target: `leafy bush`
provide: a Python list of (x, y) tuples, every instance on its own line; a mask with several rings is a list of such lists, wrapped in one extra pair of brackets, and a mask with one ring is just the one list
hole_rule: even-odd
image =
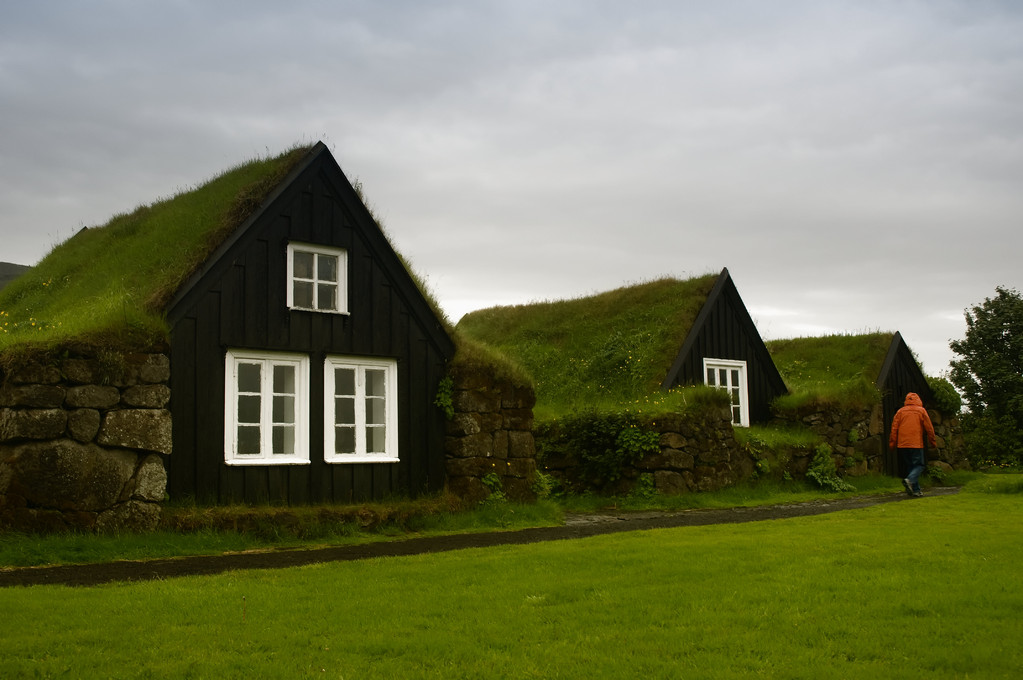
[(962, 398), (951, 382), (942, 377), (933, 377), (927, 376), (928, 385), (932, 393), (934, 401), (934, 406), (943, 413), (955, 415), (960, 413), (962, 406)]
[(827, 444), (822, 443), (816, 447), (814, 457), (806, 473), (807, 478), (815, 483), (823, 489), (836, 492), (855, 491), (855, 487), (839, 477), (832, 456), (832, 448)]
[(972, 464), (983, 467), (993, 464), (999, 466), (1017, 467), (1023, 464), (1023, 433), (1016, 428), (1015, 421), (1011, 416), (994, 417), (990, 415), (978, 416), (968, 412), (963, 418), (964, 437), (967, 449), (967, 454)]
[(439, 381), (436, 397), (433, 404), (441, 409), (445, 413), (445, 417), (449, 420), (453, 419), (454, 415), (453, 392), (453, 381), (450, 376), (446, 376)]
[(559, 421), (540, 424), (538, 428), (538, 452), (541, 457), (563, 455), (569, 456), (579, 461), (581, 473), (585, 479), (600, 485), (618, 480), (622, 474), (623, 467), (635, 463), (647, 455), (659, 453), (659, 433), (642, 427), (637, 416), (627, 412), (600, 412), (595, 409), (583, 412), (575, 413)]
[(503, 488), (503, 482), (500, 476), (494, 472), (489, 472), (481, 478), (481, 483), (489, 490), (489, 495), (485, 502), (490, 503), (502, 503), (508, 500)]

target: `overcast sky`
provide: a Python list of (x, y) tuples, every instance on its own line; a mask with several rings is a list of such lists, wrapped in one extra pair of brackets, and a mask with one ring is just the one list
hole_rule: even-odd
[(764, 339), (899, 329), (931, 375), (944, 372), (952, 355), (947, 343), (965, 332), (963, 310), (994, 295), (996, 285), (1023, 289), (1023, 2), (974, 0), (901, 2), (563, 1), (250, 2), (98, 0), (7, 3), (0, 12), (0, 259), (30, 265), (77, 230), (195, 185), (238, 163), (301, 143), (325, 142), (350, 178), (358, 179), (395, 245), (427, 280), (453, 322), (469, 310), (496, 305), (580, 296), (666, 275), (686, 277), (729, 269)]

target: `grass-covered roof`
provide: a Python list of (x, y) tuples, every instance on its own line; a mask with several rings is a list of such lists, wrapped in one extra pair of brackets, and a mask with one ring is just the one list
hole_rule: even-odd
[(776, 365), (792, 394), (792, 399), (801, 400), (812, 398), (818, 402), (848, 404), (879, 400), (876, 383), (894, 336), (890, 331), (855, 335), (841, 334), (769, 341), (765, 343)]
[(278, 156), (254, 160), (234, 168), (193, 189), (116, 216), (103, 226), (86, 228), (53, 249), (41, 262), (0, 291), (0, 350), (10, 353), (42, 351), (81, 346), (140, 348), (162, 346), (168, 333), (162, 312), (179, 286), (204, 262), (211, 252), (246, 220), (308, 151), (307, 147), (293, 149)]
[(713, 274), (685, 280), (663, 278), (586, 297), (521, 305), (494, 307), (466, 314), (458, 323), (457, 330), (505, 353), (525, 368), (534, 378), (539, 409), (557, 411), (606, 403), (624, 403), (644, 398), (657, 392), (718, 277)]

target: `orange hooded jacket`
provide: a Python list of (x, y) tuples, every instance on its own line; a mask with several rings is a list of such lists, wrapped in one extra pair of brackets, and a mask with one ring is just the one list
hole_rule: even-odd
[(915, 393), (909, 392), (906, 397), (904, 406), (898, 410), (893, 420), (889, 441), (889, 448), (919, 449), (924, 447), (923, 435), (925, 431), (931, 448), (936, 448), (935, 434), (932, 423), (920, 397)]

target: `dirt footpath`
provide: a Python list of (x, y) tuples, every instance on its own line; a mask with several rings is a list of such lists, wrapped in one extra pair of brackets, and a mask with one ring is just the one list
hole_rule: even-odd
[(923, 502), (929, 497), (958, 493), (958, 487), (931, 488), (923, 499), (910, 499), (905, 493), (756, 507), (673, 512), (611, 513), (567, 516), (564, 526), (434, 537), (413, 538), (383, 543), (312, 549), (276, 550), (217, 555), (78, 565), (0, 569), (0, 587), (39, 585), (89, 586), (118, 581), (140, 581), (192, 575), (207, 575), (246, 569), (277, 569), (318, 563), (421, 554), (463, 549), (574, 539), (626, 531), (750, 522), (808, 516), (902, 501)]

